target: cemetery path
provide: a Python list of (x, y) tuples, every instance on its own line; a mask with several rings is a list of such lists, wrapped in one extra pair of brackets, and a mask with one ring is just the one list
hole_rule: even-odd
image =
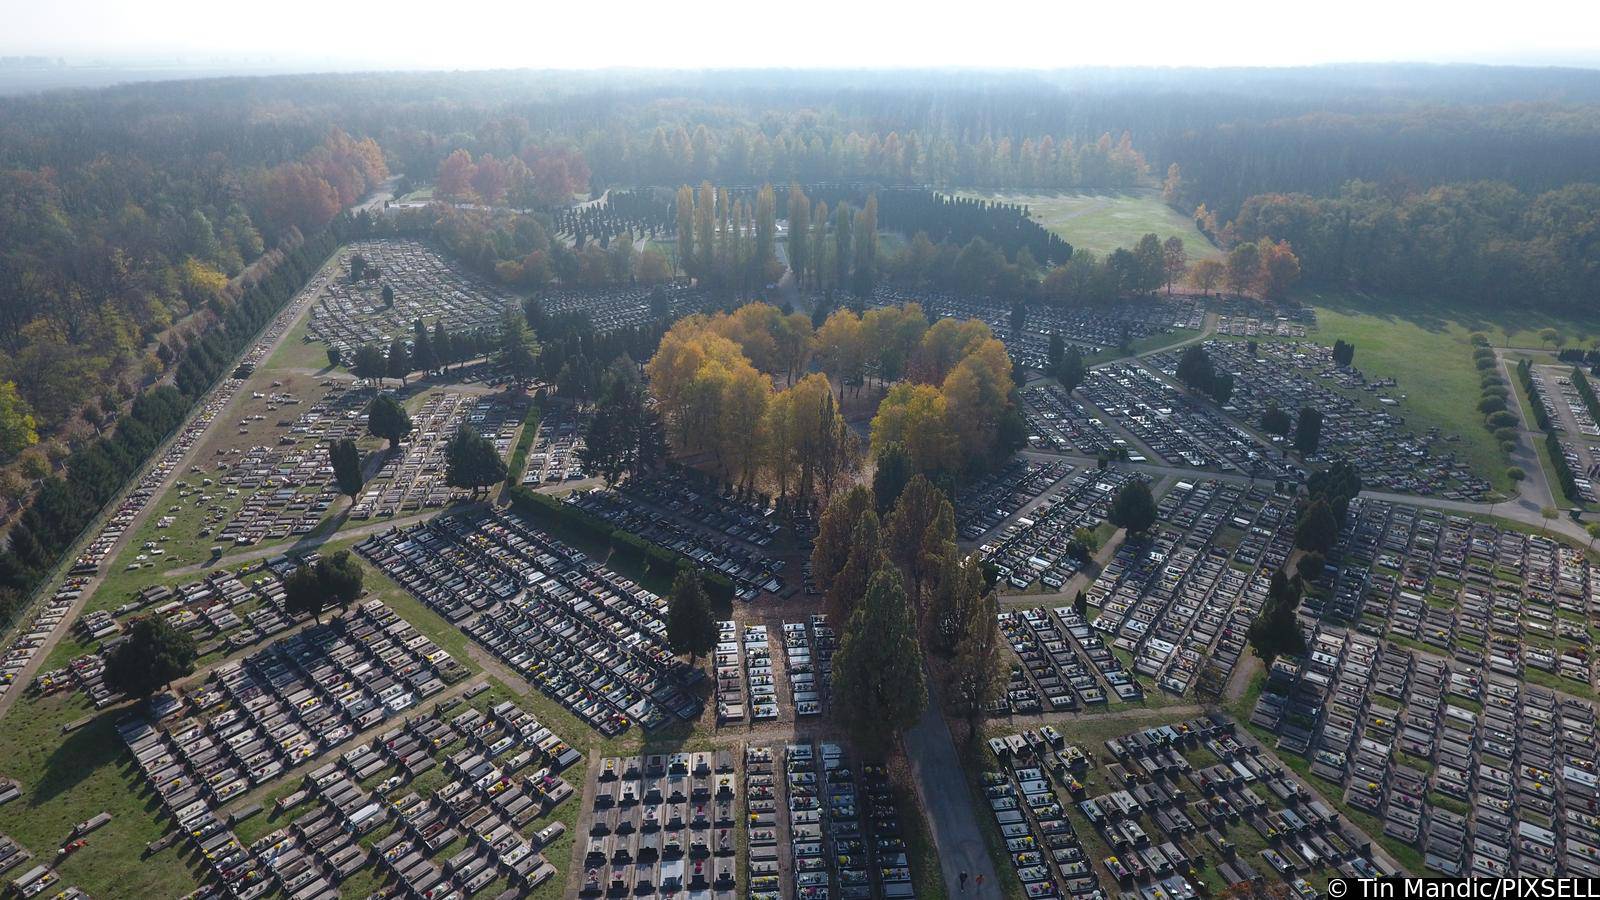
[[(1511, 456), (1511, 464), (1521, 468), (1528, 476), (1516, 484), (1517, 497), (1514, 501), (1518, 507), (1530, 509), (1536, 516), (1543, 508), (1557, 506), (1548, 476), (1536, 447), (1536, 441), (1542, 438), (1542, 432), (1536, 431), (1534, 424), (1530, 422), (1522, 403), (1517, 402), (1516, 412), (1521, 423), (1517, 430), (1518, 434), (1517, 445)], [(1496, 350), (1496, 359), (1500, 375), (1507, 385), (1514, 384), (1507, 359), (1502, 351)]]
[(979, 825), (970, 790), (949, 729), (942, 714), (936, 686), (930, 680), (928, 704), (920, 721), (905, 733), (904, 745), (917, 793), (928, 820), (947, 886), (959, 884), (959, 874), (966, 871), (970, 878), (968, 896), (981, 896), (974, 883), (980, 875), (985, 883), (984, 894), (999, 897), (999, 882)]

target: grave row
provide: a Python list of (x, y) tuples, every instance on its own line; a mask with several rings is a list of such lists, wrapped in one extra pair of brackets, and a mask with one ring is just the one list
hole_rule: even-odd
[[(339, 252), (340, 278), (331, 279), (320, 293), (308, 319), (306, 338), (339, 349), (346, 359), (352, 359), (356, 348), (368, 345), (385, 347), (396, 338), (410, 342), (415, 321), (422, 318), (428, 324), (441, 320), (451, 333), (498, 327), (506, 310), (517, 308), (517, 297), (482, 278), (423, 243), (410, 240), (380, 239), (351, 243)], [(352, 283), (349, 277), (351, 261), (359, 253), (381, 276)], [(385, 285), (393, 292), (393, 306), (386, 306), (382, 296)]]
[(736, 874), (738, 775), (732, 751), (705, 752), (604, 758), (596, 775), (593, 804), (584, 813), (582, 832), (586, 838), (580, 896), (680, 895), (702, 900), (731, 900), (735, 896)]
[(996, 566), (998, 573), (1013, 589), (1026, 590), (1037, 581), (1049, 590), (1060, 590), (1085, 564), (1086, 548), (1073, 549), (1074, 533), (1081, 528), (1094, 529), (1103, 522), (1118, 491), (1135, 476), (1121, 471), (1097, 470), (1081, 472), (1065, 481), (1057, 481), (1042, 501), (1033, 509), (988, 538), (978, 549), (982, 558)]
[(514, 512), (496, 511), (468, 516), (449, 516), (368, 538), (356, 549), (425, 603), (452, 621), (536, 686), (604, 734), (617, 734), (635, 720), (650, 730), (674, 718), (695, 720), (703, 707), (690, 690), (705, 674), (677, 659), (666, 646), (665, 600), (589, 560), (586, 556), (540, 530)]
[(1027, 428), (1029, 446), (1041, 450), (1097, 455), (1104, 451), (1127, 451), (1133, 455), (1126, 440), (1118, 436), (1059, 385), (1052, 383), (1040, 383), (1024, 389), (1022, 409)]
[(388, 455), (379, 471), (371, 478), (350, 508), (349, 517), (358, 520), (415, 512), (425, 508), (438, 508), (470, 495), (470, 490), (450, 486), (446, 481), (448, 466), (445, 450), (460, 425), (467, 425), (491, 441), (503, 460), (509, 453), (529, 400), (521, 395), (478, 397), (455, 392), (430, 393), (412, 419), (413, 430), (401, 453)]
[(593, 416), (563, 407), (556, 407), (543, 412), (539, 421), (534, 441), (529, 447), (522, 479), (522, 484), (536, 487), (545, 484), (554, 484), (586, 477), (580, 458), (585, 448), (585, 433)]

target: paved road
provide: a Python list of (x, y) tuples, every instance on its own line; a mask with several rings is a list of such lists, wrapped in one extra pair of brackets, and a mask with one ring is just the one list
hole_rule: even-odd
[[(904, 746), (919, 799), (928, 819), (948, 890), (958, 891), (959, 874), (965, 870), (971, 880), (964, 897), (1001, 897), (995, 869), (981, 832), (978, 816), (987, 813), (974, 808), (972, 796), (949, 729), (941, 712), (936, 689), (930, 677), (928, 705), (921, 720), (904, 735)], [(981, 895), (977, 892), (976, 879), (981, 874), (986, 884)]]

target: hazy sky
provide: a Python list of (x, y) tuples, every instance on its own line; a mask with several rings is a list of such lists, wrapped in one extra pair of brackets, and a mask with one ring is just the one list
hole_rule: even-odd
[(252, 4), (212, 0), (0, 0), (0, 55), (51, 55), (77, 62), (98, 58), (301, 67), (458, 68), (643, 66), (654, 67), (763, 67), (960, 66), (1050, 68), (1092, 65), (1298, 65), (1354, 61), (1480, 62), (1600, 66), (1600, 0), (1526, 0), (1490, 3), (1473, 0), (1228, 0), (1218, 3), (1159, 0), (1013, 0), (1009, 2), (834, 0), (478, 0), (464, 3), (411, 0), (288, 0)]

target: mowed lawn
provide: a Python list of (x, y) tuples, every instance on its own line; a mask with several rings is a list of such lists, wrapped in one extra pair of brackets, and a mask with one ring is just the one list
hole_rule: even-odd
[(1059, 194), (997, 193), (960, 191), (959, 196), (1026, 205), (1032, 218), (1067, 241), (1076, 249), (1090, 250), (1101, 257), (1120, 247), (1133, 248), (1144, 234), (1155, 233), (1164, 241), (1174, 235), (1181, 237), (1191, 260), (1220, 256), (1221, 252), (1196, 228), (1192, 220), (1164, 204), (1156, 192), (1108, 194)]
[(1480, 373), (1474, 365), (1469, 337), (1475, 331), (1484, 332), (1497, 347), (1507, 340), (1501, 324), (1508, 326), (1513, 347), (1525, 340), (1537, 346), (1539, 329), (1554, 326), (1569, 342), (1588, 332), (1575, 323), (1514, 310), (1487, 312), (1448, 310), (1429, 304), (1353, 293), (1305, 292), (1300, 299), (1317, 307), (1318, 325), (1314, 338), (1325, 345), (1340, 339), (1356, 344), (1354, 364), (1370, 378), (1393, 376), (1406, 400), (1402, 408), (1408, 424), (1420, 432), (1437, 426), (1445, 436), (1460, 435), (1459, 453), (1502, 492), (1512, 487), (1504, 472), (1509, 463), (1475, 409), (1480, 393)]

